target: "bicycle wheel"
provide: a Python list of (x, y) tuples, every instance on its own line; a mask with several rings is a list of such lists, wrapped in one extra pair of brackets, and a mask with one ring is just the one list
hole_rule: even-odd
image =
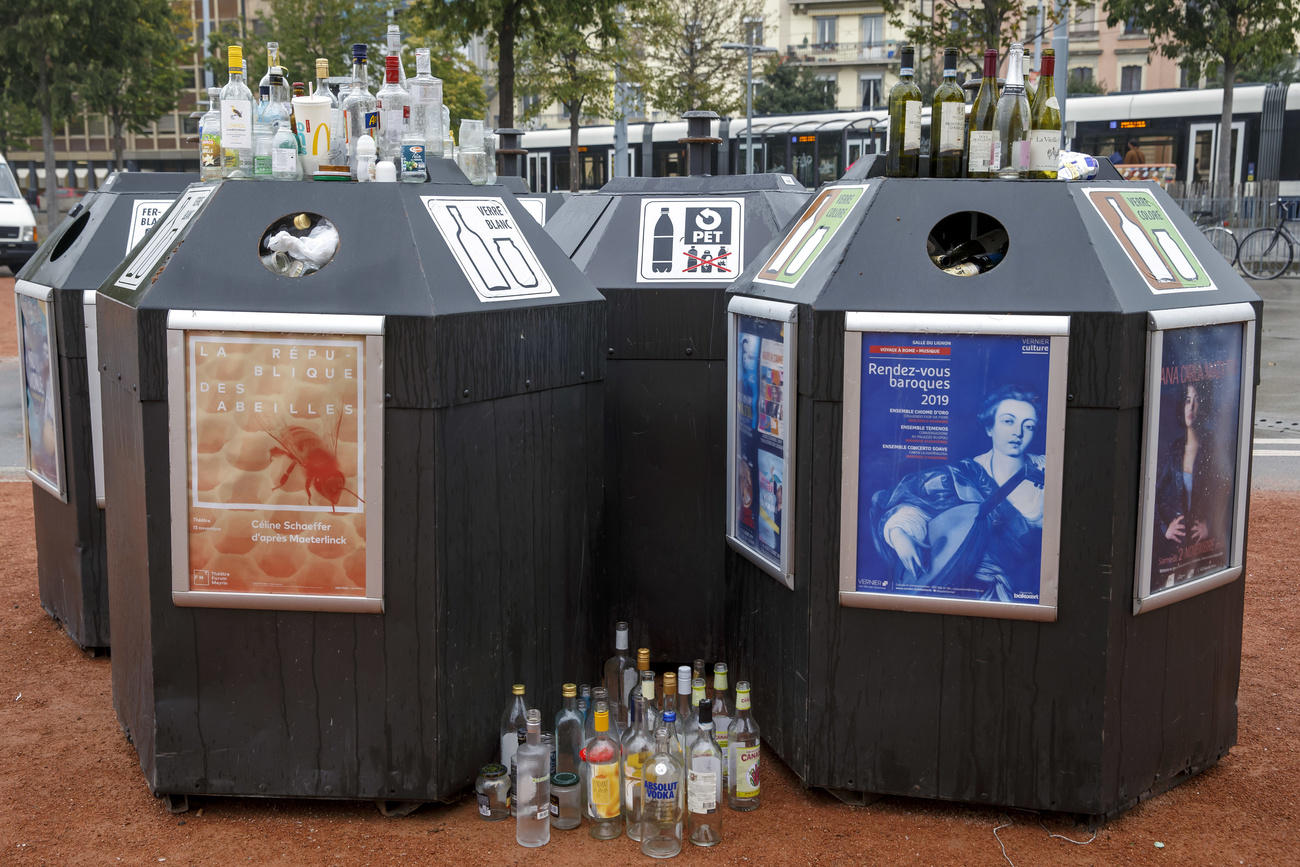
[(1245, 274), (1256, 279), (1273, 279), (1285, 272), (1292, 262), (1294, 251), (1290, 240), (1275, 228), (1261, 228), (1250, 233), (1242, 239), (1239, 249), (1239, 264)]
[(1238, 243), (1234, 234), (1226, 228), (1221, 226), (1209, 226), (1202, 229), (1204, 234), (1230, 265), (1235, 264), (1238, 254)]

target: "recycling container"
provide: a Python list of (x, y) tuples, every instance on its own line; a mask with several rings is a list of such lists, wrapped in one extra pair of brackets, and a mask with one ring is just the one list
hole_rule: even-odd
[(102, 450), (94, 316), (95, 290), (147, 232), (184, 187), (198, 178), (194, 173), (115, 173), (78, 203), (17, 275), (16, 290), (21, 351), (27, 471), (32, 481), (40, 604), (81, 648), (94, 652), (109, 647), (104, 540)]
[(500, 186), (470, 186), (455, 167), (440, 160), (428, 185), (226, 181), (191, 185), (145, 243), (101, 286), (99, 333), (104, 400), (114, 704), (152, 791), (179, 801), (196, 794), (372, 799), (389, 805), (453, 799), (499, 748), (497, 724), (514, 682), (526, 683), (530, 702), (541, 703), (596, 652), (590, 626), (603, 605), (593, 569), (601, 493), (604, 302), (588, 280)]
[(752, 262), (729, 299), (728, 533), (735, 536), (752, 520), (744, 493), (751, 463), (758, 505), (794, 542), (790, 585), (771, 580), (769, 565), (737, 552), (727, 557), (729, 651), (755, 684), (754, 706), (765, 740), (803, 781), (858, 801), (887, 794), (1110, 817), (1214, 764), (1235, 743), (1242, 629), (1246, 515), (1260, 300), (1158, 186), (1117, 181), (1063, 182), (867, 178), (823, 187), (768, 255)]
[(630, 620), (634, 645), (650, 647), (655, 664), (722, 659), (725, 548), (716, 531), (723, 506), (725, 351), (725, 293), (745, 265), (758, 256), (783, 225), (807, 201), (808, 191), (788, 175), (704, 176), (710, 147), (720, 141), (709, 135), (717, 114), (689, 111), (687, 146), (694, 176), (681, 178), (634, 178), (610, 180), (599, 192), (570, 199), (546, 228), (602, 292), (609, 303), (605, 409), (605, 476), (607, 480), (603, 568), (615, 598), (608, 619)]

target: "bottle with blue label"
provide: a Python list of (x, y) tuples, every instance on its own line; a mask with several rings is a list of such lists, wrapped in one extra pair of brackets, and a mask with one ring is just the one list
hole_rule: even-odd
[(670, 732), (662, 727), (656, 731), (654, 755), (644, 769), (644, 829), (641, 844), (642, 853), (653, 858), (670, 858), (680, 853), (682, 845), (685, 790), (683, 767), (670, 744)]

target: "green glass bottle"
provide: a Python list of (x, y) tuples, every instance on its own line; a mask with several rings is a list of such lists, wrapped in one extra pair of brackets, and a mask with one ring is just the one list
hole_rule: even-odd
[(996, 77), (999, 53), (994, 49), (986, 49), (984, 57), (983, 75), (980, 87), (974, 100), (968, 121), (966, 145), (966, 177), (983, 178), (991, 177), (990, 164), (994, 131), (994, 114), (999, 95)]
[(957, 178), (962, 176), (966, 141), (966, 109), (964, 93), (956, 79), (957, 49), (949, 48), (944, 51), (943, 79), (933, 92), (932, 101), (930, 147), (930, 176), (937, 178)]
[(914, 48), (909, 45), (901, 48), (900, 78), (890, 91), (888, 102), (889, 112), (889, 142), (886, 165), (886, 175), (890, 177), (917, 177), (919, 168), (922, 96), (921, 89), (914, 83)]
[(1055, 179), (1057, 175), (1061, 130), (1061, 123), (1059, 103), (1054, 92), (1054, 49), (1045, 49), (1043, 53), (1036, 101), (1031, 112), (1032, 118), (1030, 137), (1030, 177), (1040, 179)]
[(1024, 89), (1022, 68), (1023, 48), (1022, 43), (1013, 43), (1010, 48), (1006, 82), (994, 113), (995, 134), (991, 170), (996, 177), (1005, 178), (1025, 177), (1028, 171), (1029, 155), (1029, 144), (1028, 137), (1031, 121), (1028, 100)]

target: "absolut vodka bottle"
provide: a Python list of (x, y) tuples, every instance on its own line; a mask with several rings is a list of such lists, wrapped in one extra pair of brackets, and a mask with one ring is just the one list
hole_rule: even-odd
[(657, 858), (672, 858), (681, 851), (683, 828), (683, 804), (684, 798), (683, 767), (672, 746), (670, 732), (662, 727), (656, 731), (654, 755), (645, 769), (645, 829), (641, 844), (642, 854)]

